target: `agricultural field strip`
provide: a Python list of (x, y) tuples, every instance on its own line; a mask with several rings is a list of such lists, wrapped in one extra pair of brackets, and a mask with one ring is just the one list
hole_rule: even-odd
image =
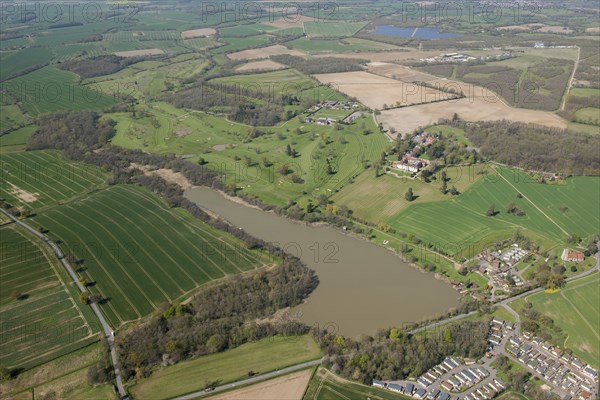
[[(13, 306), (3, 307), (0, 311), (0, 317), (5, 327), (13, 323), (16, 325), (13, 329), (3, 329), (3, 336), (11, 332), (22, 327), (26, 324), (30, 326), (48, 320), (49, 314), (53, 318), (66, 313), (72, 313), (74, 308), (78, 315), (71, 314), (67, 314), (67, 319), (60, 320), (61, 327), (73, 321), (82, 321), (82, 325), (75, 327), (73, 332), (79, 332), (83, 329), (88, 334), (80, 339), (85, 340), (93, 335), (91, 328), (83, 316), (75, 305), (73, 299), (66, 293), (68, 297), (65, 298), (64, 287), (48, 289), (48, 293), (40, 296), (36, 296), (30, 303), (18, 304)], [(11, 351), (4, 350), (1, 354), (5, 357), (22, 352), (39, 344), (43, 346), (45, 342), (36, 339), (35, 343), (25, 347), (19, 347), (15, 346)], [(49, 349), (44, 347), (45, 352), (40, 354), (37, 350), (31, 357), (20, 358), (22, 362), (34, 360), (45, 356), (60, 348), (62, 343)], [(12, 340), (5, 340), (2, 344), (3, 347), (16, 341), (23, 340), (23, 338), (19, 336)], [(69, 307), (61, 307), (59, 312), (56, 309), (56, 305), (64, 305)], [(36, 305), (42, 303), (37, 307), (31, 308), (31, 302)], [(56, 340), (59, 338), (54, 336), (50, 340)], [(8, 317), (8, 313), (14, 314)], [(17, 312), (12, 313), (13, 309)]]
[[(140, 268), (144, 274), (146, 274), (148, 277), (158, 289), (162, 291), (165, 296), (167, 300), (171, 301), (170, 297), (166, 294), (152, 278), (152, 277), (148, 275), (145, 269), (140, 267)], [(148, 298), (138, 285), (136, 285), (137, 289), (143, 293), (146, 298), (147, 301), (156, 309), (156, 305), (149, 299)], [(98, 263), (99, 265), (104, 271), (106, 275), (110, 275), (106, 270), (106, 268), (104, 268), (104, 264), (100, 263), (100, 259), (99, 261), (96, 257), (94, 257)], [(79, 224), (79, 222), (67, 216), (61, 212), (57, 211), (59, 213), (64, 217), (69, 219), (74, 222), (72, 223)], [(80, 214), (82, 218), (86, 218), (90, 220), (92, 224), (96, 224), (96, 222), (92, 219), (87, 216)], [(199, 270), (210, 279), (215, 279), (214, 277), (210, 277), (206, 272), (199, 267), (198, 268)], [(122, 265), (117, 261), (119, 260), (114, 259), (113, 255), (111, 253), (111, 259), (112, 257), (117, 264), (119, 264), (119, 269), (123, 270)], [(51, 220), (56, 223), (58, 223), (57, 221), (52, 218), (51, 218), (46, 215), (45, 217)], [(131, 305), (130, 299), (122, 292), (122, 294), (128, 301)], [(188, 229), (192, 230), (188, 222), (183, 220), (187, 225), (188, 223)], [(98, 237), (92, 233), (89, 229), (85, 228), (83, 228), (90, 232), (94, 237)], [(111, 237), (115, 240), (117, 239), (111, 234), (113, 233), (108, 232)], [(181, 293), (186, 293), (178, 286), (177, 286), (179, 290)], [(182, 250), (181, 250), (178, 246), (174, 245), (179, 249), (187, 256), (187, 253)], [(71, 230), (67, 228), (64, 228), (69, 230), (74, 236), (76, 234)], [(191, 282), (196, 282), (195, 280), (188, 276)], [(105, 214), (100, 213), (102, 218), (106, 218)], [(122, 289), (116, 285), (116, 284), (113, 280), (113, 284), (118, 287), (118, 291)], [(131, 280), (135, 283), (135, 282), (126, 272), (126, 274), (129, 278)], [(134, 308), (139, 316), (141, 316), (138, 310), (134, 307)], [(159, 268), (168, 276), (164, 270), (159, 266)], [(115, 212), (115, 210), (111, 208), (110, 212)], [(168, 222), (163, 219), (162, 221), (166, 224)], [(147, 254), (150, 259), (154, 259), (148, 254)], [(136, 239), (132, 237), (133, 240), (137, 243)], [(240, 269), (232, 263), (238, 270)], [(141, 246), (138, 246), (142, 249), (145, 249)], [(193, 244), (192, 244), (188, 241), (189, 244), (193, 246)], [(100, 239), (99, 241), (98, 239), (98, 243), (101, 243)], [(156, 246), (157, 248), (161, 248), (160, 246)], [(120, 317), (119, 320), (123, 321)], [(208, 233), (203, 230), (202, 231), (206, 233)], [(101, 227), (99, 227), (103, 229), (105, 228)], [(213, 237), (217, 239), (214, 235)], [(84, 246), (86, 246), (87, 247), (88, 246), (84, 244)], [(194, 261), (190, 259), (190, 261), (192, 261), (193, 262)], [(211, 261), (214, 265), (215, 263)], [(112, 277), (110, 277), (111, 279), (112, 281)], [(179, 218), (181, 217), (176, 217)]]
[[(64, 198), (56, 198), (56, 193), (64, 194), (57, 190), (53, 185), (58, 183), (69, 192), (76, 193), (77, 191), (71, 187), (67, 186), (58, 179), (51, 179), (52, 184), (48, 183), (45, 179), (35, 179), (33, 184), (22, 179), (18, 179), (13, 184), (20, 188), (31, 192), (40, 194), (40, 196), (49, 198), (51, 202), (46, 202), (42, 199), (36, 200), (41, 202), (44, 205), (55, 203)], [(47, 163), (51, 165), (59, 165), (58, 162), (56, 164), (39, 156), (33, 152), (25, 153), (11, 153), (2, 155), (4, 159), (2, 163), (7, 165), (19, 163), (28, 170), (35, 170), (35, 167), (30, 167), (31, 162), (26, 162), (32, 160), (28, 157), (39, 159), (42, 164)], [(69, 179), (69, 182), (74, 184), (85, 190), (99, 183), (89, 179), (84, 178), (80, 175), (83, 170), (76, 163), (68, 163), (69, 168), (73, 168), (78, 172), (77, 176), (81, 176), (83, 180), (90, 183), (90, 187), (87, 188), (73, 179)], [(11, 194), (4, 188), (0, 188), (0, 192)], [(60, 172), (66, 171), (62, 165)], [(41, 185), (44, 189), (40, 189)], [(60, 159), (54, 159), (58, 161)], [(11, 173), (10, 175), (15, 176)]]
[[(570, 234), (555, 221), (551, 218), (528, 197), (526, 195), (522, 194), (523, 198), (530, 202), (539, 212), (543, 214), (546, 218), (560, 229), (565, 235), (569, 235)], [(500, 173), (500, 177), (504, 180), (512, 187), (517, 191), (519, 191), (519, 189), (517, 188), (508, 180), (501, 174)]]
[[(215, 235), (211, 232), (207, 230), (196, 224), (191, 223), (182, 217), (174, 213), (175, 220), (176, 219), (183, 223), (189, 230), (192, 234), (194, 231), (194, 229), (201, 231), (204, 235), (209, 236), (214, 239), (226, 245), (231, 249), (235, 249), (235, 247), (220, 237)], [(253, 256), (249, 256), (243, 255), (244, 258), (251, 263), (259, 263), (263, 261), (257, 257)], [(134, 193), (140, 197), (145, 196), (146, 199), (152, 201), (156, 202), (156, 200), (149, 197), (141, 192), (137, 191)], [(238, 268), (237, 269), (237, 264), (235, 264), (229, 260), (228, 261), (240, 272), (244, 272)], [(193, 245), (193, 244), (186, 238), (187, 242)], [(225, 254), (220, 253), (221, 255)], [(214, 248), (213, 246), (210, 247)]]
[[(167, 238), (175, 248), (181, 250), (192, 263), (194, 262), (184, 250), (179, 247), (176, 243), (172, 241), (167, 234)], [(227, 261), (239, 272), (244, 272), (237, 265), (228, 258), (227, 257)], [(150, 213), (160, 219), (166, 226), (167, 221), (159, 215), (152, 211)], [(225, 275), (228, 274), (220, 268), (212, 259), (209, 259), (210, 262)], [(141, 197), (143, 195), (139, 192), (131, 192), (130, 195), (135, 196)], [(189, 222), (178, 219), (186, 225), (191, 232), (194, 232), (189, 225), (188, 226)], [(187, 237), (183, 237), (188, 244), (195, 248), (196, 246), (187, 239)], [(210, 242), (205, 241), (212, 249), (216, 249)], [(214, 279), (209, 276), (204, 271), (200, 269), (209, 279)], [(203, 233), (208, 234), (210, 232), (203, 231)], [(216, 239), (215, 235), (212, 237)]]
[[(93, 249), (87, 244), (84, 242), (82, 247), (87, 251), (96, 262), (108, 280), (110, 280), (113, 286), (123, 297), (135, 313), (139, 319), (142, 315), (123, 290), (122, 285), (120, 285), (115, 281), (115, 277), (109, 271), (109, 266), (106, 266), (95, 254)], [(65, 220), (68, 220), (73, 226), (79, 226), (93, 237), (97, 238), (96, 234), (78, 221), (66, 215), (60, 211), (54, 211), (58, 214)], [(135, 282), (124, 270), (122, 266), (112, 252), (108, 252), (113, 261), (125, 275), (127, 275), (132, 284), (137, 286)], [(58, 225), (63, 225), (65, 222), (58, 221), (46, 215), (44, 217)], [(108, 302), (108, 306), (112, 309), (121, 322), (126, 322), (120, 318), (119, 315), (110, 302)], [(79, 237), (76, 233), (65, 225), (64, 229), (70, 233), (75, 237)], [(145, 298), (146, 296), (145, 292), (141, 291), (138, 286), (138, 290)], [(106, 297), (100, 288), (96, 288), (104, 297)], [(100, 239), (97, 243), (103, 243)], [(154, 304), (151, 301), (150, 304)]]
[(581, 312), (573, 302), (569, 299), (561, 292), (561, 297), (563, 297), (567, 302), (581, 318), (594, 334), (599, 341), (600, 341), (600, 335), (596, 329), (592, 326), (588, 320)]
[[(91, 256), (102, 270), (107, 278), (111, 281), (113, 285), (121, 294), (139, 318), (143, 316), (142, 315), (123, 290), (124, 283), (120, 280), (120, 284), (116, 282), (114, 276), (115, 271), (109, 272), (111, 266), (105, 266), (95, 254), (93, 249), (87, 244), (83, 242), (83, 247), (93, 256)], [(97, 243), (103, 243), (96, 234), (80, 221), (72, 218), (68, 215), (64, 214), (61, 210), (55, 210), (53, 211), (60, 215), (63, 222), (54, 219), (46, 215), (44, 217), (58, 225), (63, 225), (65, 220), (69, 221), (71, 225), (79, 226), (93, 237), (99, 240)], [(146, 301), (153, 304), (148, 298), (145, 292), (136, 284), (137, 280), (132, 279), (112, 252), (107, 252), (115, 265), (117, 265), (121, 272), (127, 276), (130, 283), (134, 285), (139, 293), (146, 298)], [(75, 237), (79, 236), (65, 225), (64, 228)], [(97, 288), (99, 292), (104, 295), (101, 289)], [(107, 303), (113, 308), (111, 302)], [(144, 273), (143, 267), (141, 268)]]
[[(65, 293), (82, 320), (83, 320), (88, 329), (89, 334), (92, 335), (92, 330), (88, 323), (86, 319), (81, 312), (81, 310), (73, 303), (74, 301), (71, 296), (65, 285), (66, 285), (62, 278), (53, 261), (48, 256), (48, 254), (39, 247), (36, 244), (33, 240), (25, 235), (17, 229), (13, 227), (13, 231), (20, 235), (24, 239), (30, 242), (37, 252), (41, 253), (52, 271), (57, 279), (57, 282), (60, 283)], [(46, 289), (50, 286), (44, 285), (40, 290)], [(29, 294), (36, 292), (35, 291), (29, 291)]]

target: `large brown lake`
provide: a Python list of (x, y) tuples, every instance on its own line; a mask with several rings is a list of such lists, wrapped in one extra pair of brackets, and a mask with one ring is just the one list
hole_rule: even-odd
[(342, 335), (357, 337), (361, 334), (372, 334), (379, 328), (398, 326), (440, 314), (458, 304), (458, 294), (448, 283), (435, 279), (432, 274), (425, 273), (404, 262), (393, 252), (362, 239), (356, 238), (330, 227), (316, 227), (292, 221), (283, 217), (229, 200), (216, 191), (205, 187), (189, 189), (185, 195), (200, 206), (218, 215), (263, 241), (278, 243), (288, 253), (297, 255), (306, 265), (315, 270), (321, 282), (306, 302), (293, 310), (300, 320), (309, 325), (337, 327)]

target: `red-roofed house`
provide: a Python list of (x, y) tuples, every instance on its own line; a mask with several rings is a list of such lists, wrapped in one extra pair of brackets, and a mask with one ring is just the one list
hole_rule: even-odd
[(570, 250), (571, 249), (564, 249), (561, 258), (563, 261), (574, 262), (581, 262), (585, 260), (585, 256), (582, 252)]

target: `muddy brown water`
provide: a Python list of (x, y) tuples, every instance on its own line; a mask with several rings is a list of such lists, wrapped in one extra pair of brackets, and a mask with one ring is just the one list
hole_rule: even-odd
[(379, 328), (399, 326), (443, 313), (458, 304), (458, 293), (447, 283), (404, 262), (391, 251), (362, 239), (351, 236), (333, 228), (322, 226), (310, 226), (230, 200), (215, 190), (202, 187), (188, 190), (185, 196), (200, 206), (218, 215), (256, 237), (269, 242), (274, 242), (289, 253), (297, 255), (309, 267), (315, 270), (321, 282), (305, 303), (294, 308), (291, 312), (308, 325), (336, 329), (341, 334), (355, 338), (363, 334), (371, 335)]

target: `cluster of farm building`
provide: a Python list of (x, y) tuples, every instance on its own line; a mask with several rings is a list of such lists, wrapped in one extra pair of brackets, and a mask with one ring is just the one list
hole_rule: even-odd
[(477, 57), (472, 56), (467, 54), (455, 53), (448, 53), (433, 57), (425, 58), (420, 59), (421, 62), (432, 63), (462, 63), (479, 60), (484, 62), (487, 61), (498, 61), (507, 59), (512, 57), (511, 53), (506, 52), (500, 54)]
[(392, 168), (411, 173), (417, 173), (423, 168), (429, 166), (430, 162), (428, 159), (420, 158), (417, 156), (422, 153), (423, 149), (433, 144), (438, 140), (436, 136), (428, 132), (421, 132), (411, 138), (411, 140), (416, 144), (411, 151), (404, 154), (399, 161), (392, 162)]

